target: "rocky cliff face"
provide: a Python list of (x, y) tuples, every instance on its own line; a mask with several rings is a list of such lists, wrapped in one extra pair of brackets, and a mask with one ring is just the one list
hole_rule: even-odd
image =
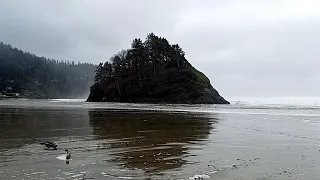
[(208, 88), (204, 88), (203, 93), (203, 95), (196, 99), (197, 100), (193, 103), (202, 104), (231, 104), (221, 96), (219, 94), (212, 86), (210, 83), (210, 86)]
[[(167, 84), (163, 82), (159, 82), (159, 84), (166, 84), (161, 86), (156, 86), (153, 88), (149, 88), (143, 87), (136, 89), (136, 87), (129, 87), (130, 83), (119, 82), (119, 88), (113, 87), (115, 88), (109, 87), (105, 84), (96, 83), (91, 87), (91, 91), (87, 101), (92, 102), (119, 102), (142, 103), (157, 103), (198, 104), (231, 104), (221, 96), (216, 89), (214, 89), (205, 75), (193, 68), (194, 69), (190, 73), (195, 76), (195, 80), (191, 80), (187, 76), (186, 81), (181, 81), (174, 83)], [(180, 77), (177, 75), (172, 77), (174, 82), (174, 79)], [(193, 71), (197, 71), (199, 73), (193, 74)]]
[(154, 95), (150, 94), (148, 95), (144, 94), (138, 95), (134, 97), (130, 97), (122, 98), (116, 96), (109, 98), (108, 98), (103, 94), (103, 90), (99, 88), (99, 85), (94, 85), (91, 87), (91, 91), (89, 96), (87, 100), (89, 102), (119, 102), (140, 103), (171, 103), (176, 104), (174, 103), (183, 104), (231, 104), (221, 96), (219, 94), (211, 85), (207, 88), (202, 89), (202, 95), (195, 97), (190, 96), (192, 95), (186, 95), (185, 98), (178, 97), (186, 93), (182, 92), (176, 96), (179, 98), (175, 98), (169, 99), (173, 96), (169, 94), (168, 93), (168, 97), (159, 98), (153, 97), (158, 95), (154, 94)]

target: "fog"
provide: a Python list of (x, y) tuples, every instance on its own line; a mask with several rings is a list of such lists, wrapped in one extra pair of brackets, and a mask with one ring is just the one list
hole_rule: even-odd
[(186, 53), (186, 57), (191, 64), (206, 74), (215, 88), (225, 97), (256, 96), (260, 97), (287, 96), (318, 96), (320, 91), (320, 73), (318, 69), (320, 65), (318, 49), (320, 45), (320, 1), (314, 0), (204, 0), (200, 1), (182, 0), (171, 1), (167, 0), (108, 1), (100, 0), (93, 1), (75, 0), (64, 1), (20, 0), (11, 1), (0, 1), (0, 41), (39, 55), (62, 60), (68, 60), (97, 63), (106, 61), (115, 53), (130, 46), (132, 39), (138, 37), (144, 39), (148, 33), (153, 32), (159, 36), (166, 37), (170, 43), (178, 43)]

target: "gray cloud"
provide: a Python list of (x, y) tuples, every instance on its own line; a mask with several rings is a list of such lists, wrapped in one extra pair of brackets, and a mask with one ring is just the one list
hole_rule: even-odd
[(64, 60), (87, 61), (96, 63), (108, 60), (110, 56), (122, 49), (128, 48), (133, 38), (137, 37), (144, 38), (149, 31), (166, 38), (172, 43), (178, 43), (184, 50), (189, 61), (197, 68), (205, 73), (220, 93), (228, 98), (232, 96), (314, 96), (319, 95), (320, 87), (317, 83), (320, 79), (320, 74), (317, 69), (320, 65), (318, 49), (320, 42), (319, 32), (320, 28), (320, 2), (315, 0), (248, 0), (244, 1), (230, 0), (205, 0), (201, 1), (181, 0), (173, 1), (169, 0), (149, 1), (145, 0), (129, 1), (111, 1), (97, 0), (93, 1), (75, 0), (66, 1), (60, 0), (51, 1), (33, 0), (26, 1), (20, 0), (0, 1), (0, 40), (36, 54)]

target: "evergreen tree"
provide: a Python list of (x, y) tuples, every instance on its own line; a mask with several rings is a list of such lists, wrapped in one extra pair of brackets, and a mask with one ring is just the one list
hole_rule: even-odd
[(39, 57), (33, 54), (21, 50), (17, 48), (13, 48), (11, 45), (7, 45), (0, 41), (0, 92), (15, 93), (20, 93), (22, 96), (32, 98), (65, 98), (80, 97), (87, 93), (91, 84), (93, 83), (95, 65), (87, 63), (76, 63), (73, 61), (60, 61), (43, 57)]

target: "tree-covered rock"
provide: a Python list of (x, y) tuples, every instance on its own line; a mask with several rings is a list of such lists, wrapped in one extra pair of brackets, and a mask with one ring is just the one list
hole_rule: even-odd
[(0, 93), (5, 94), (3, 93), (14, 94), (19, 93), (22, 97), (31, 98), (79, 98), (87, 95), (94, 79), (94, 71), (96, 66), (94, 64), (84, 63), (78, 63), (63, 61), (59, 61), (43, 57), (39, 57), (33, 54), (28, 53), (21, 50), (0, 42)]
[(111, 57), (110, 61), (103, 64), (100, 63), (95, 72), (95, 82), (91, 87), (91, 91), (87, 101), (127, 102), (169, 103), (184, 103), (193, 104), (197, 103), (208, 104), (229, 104), (211, 85), (209, 79), (202, 73), (194, 68), (185, 58), (185, 53), (178, 44), (172, 45), (164, 38), (155, 35), (151, 32), (143, 43), (141, 39), (134, 39), (130, 49), (124, 50)]

